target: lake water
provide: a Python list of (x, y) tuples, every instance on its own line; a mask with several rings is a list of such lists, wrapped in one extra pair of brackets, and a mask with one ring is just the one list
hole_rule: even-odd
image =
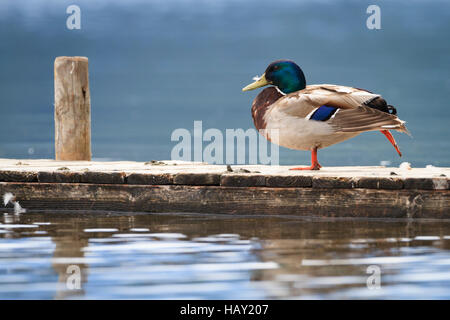
[[(0, 157), (17, 158), (54, 158), (53, 93), (53, 64), (55, 56), (80, 55), (89, 57), (92, 110), (92, 138), (94, 159), (135, 160), (168, 159), (175, 143), (170, 140), (171, 132), (178, 127), (192, 130), (194, 120), (203, 120), (203, 128), (253, 128), (249, 107), (257, 92), (242, 93), (241, 88), (250, 82), (252, 77), (263, 72), (268, 63), (279, 58), (293, 58), (304, 70), (308, 83), (333, 83), (364, 88), (381, 94), (398, 109), (399, 116), (406, 121), (413, 137), (395, 134), (404, 155), (401, 160), (381, 133), (368, 133), (321, 151), (319, 157), (322, 165), (377, 165), (386, 160), (397, 166), (401, 161), (411, 162), (413, 166), (450, 166), (449, 127), (450, 58), (450, 1), (375, 1), (381, 10), (381, 30), (369, 30), (366, 26), (367, 8), (374, 1), (214, 0), (151, 0), (75, 1), (81, 8), (81, 30), (67, 30), (66, 25), (66, 8), (74, 1), (58, 0), (35, 1), (21, 0), (1, 0), (0, 5), (0, 71)], [(306, 164), (311, 156), (306, 152), (281, 149), (280, 164)]]
[[(419, 221), (291, 218), (285, 217), (232, 217), (225, 215), (159, 214), (73, 214), (52, 212), (47, 214), (29, 213), (20, 215), (4, 214), (0, 219), (0, 299), (268, 299), (450, 299), (450, 221)], [(380, 271), (379, 290), (371, 280), (367, 286), (368, 278)], [(73, 276), (80, 274), (79, 290)]]

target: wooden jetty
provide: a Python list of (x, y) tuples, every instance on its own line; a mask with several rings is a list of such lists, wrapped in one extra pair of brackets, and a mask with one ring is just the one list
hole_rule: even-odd
[(449, 186), (450, 168), (427, 168), (407, 170), (381, 167), (326, 167), (319, 171), (289, 171), (287, 166), (238, 166), (210, 165), (202, 163), (170, 161), (130, 162), (91, 162), (91, 112), (88, 69), (88, 59), (84, 57), (57, 57), (54, 64), (55, 86), (55, 160), (34, 160), (0, 159), (0, 194), (13, 193), (22, 206), (29, 210), (54, 210), (142, 212), (171, 212), (216, 213), (250, 215), (277, 215), (390, 218), (450, 218), (450, 195)]
[(280, 215), (338, 217), (405, 218), (450, 218), (450, 168), (414, 168), (410, 170), (388, 167), (326, 167), (319, 171), (289, 171), (289, 166), (266, 166), (252, 165), (240, 166), (210, 165), (202, 163), (171, 161), (129, 162), (131, 161), (108, 162), (0, 159), (0, 194), (11, 192), (25, 209), (32, 210), (59, 210), (140, 212), (182, 212), (251, 215)]

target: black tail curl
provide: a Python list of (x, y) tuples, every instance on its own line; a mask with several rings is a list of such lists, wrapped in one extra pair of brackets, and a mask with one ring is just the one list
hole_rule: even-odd
[(370, 100), (365, 103), (364, 104), (369, 107), (375, 109), (380, 110), (380, 111), (394, 115), (397, 115), (397, 111), (395, 107), (391, 105), (387, 105), (386, 101), (382, 98), (380, 97), (376, 97), (371, 100)]

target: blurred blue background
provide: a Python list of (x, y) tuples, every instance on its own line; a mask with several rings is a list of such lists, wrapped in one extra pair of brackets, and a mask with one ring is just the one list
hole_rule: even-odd
[[(203, 120), (203, 128), (253, 128), (250, 108), (257, 91), (242, 93), (241, 88), (250, 82), (252, 77), (263, 72), (269, 62), (282, 58), (292, 59), (302, 67), (309, 83), (331, 83), (358, 87), (382, 94), (389, 103), (397, 107), (400, 118), (406, 121), (413, 138), (399, 134), (394, 134), (405, 156), (401, 160), (383, 135), (373, 131), (321, 151), (319, 157), (322, 165), (378, 165), (382, 161), (390, 161), (394, 165), (407, 160), (414, 166), (450, 166), (449, 134), (450, 48), (450, 1), (354, 1), (178, 0), (68, 1), (58, 0), (1, 0), (0, 5), (0, 117), (0, 158), (52, 158), (54, 154), (53, 91), (53, 63), (56, 56), (89, 56), (92, 112), (92, 138), (94, 159), (131, 160), (169, 159), (171, 150), (175, 143), (169, 139), (175, 128), (193, 129), (193, 120)], [(310, 153), (280, 148), (281, 164), (299, 164), (309, 162)], [(75, 3), (81, 7), (81, 30), (67, 30), (66, 25), (66, 7)], [(381, 30), (370, 30), (366, 28), (367, 6), (377, 4), (381, 9)]]

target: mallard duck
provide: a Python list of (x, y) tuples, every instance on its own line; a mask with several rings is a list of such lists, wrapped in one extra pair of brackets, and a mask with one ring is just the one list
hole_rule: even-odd
[(317, 159), (317, 150), (350, 139), (365, 131), (379, 131), (384, 134), (397, 151), (400, 157), (402, 155), (394, 138), (389, 130), (395, 130), (401, 132), (408, 133), (405, 123), (396, 116), (397, 112), (395, 108), (387, 103), (380, 95), (362, 89), (338, 85), (322, 84), (307, 86), (303, 71), (297, 64), (289, 60), (280, 60), (270, 63), (261, 77), (254, 77), (255, 81), (242, 89), (244, 92), (268, 85), (273, 85), (260, 92), (254, 100), (252, 106), (252, 115), (255, 126), (270, 142), (272, 129), (278, 129), (278, 136), (277, 143), (284, 147), (297, 150), (311, 150), (311, 166), (294, 168), (290, 170), (319, 170), (321, 166)]

